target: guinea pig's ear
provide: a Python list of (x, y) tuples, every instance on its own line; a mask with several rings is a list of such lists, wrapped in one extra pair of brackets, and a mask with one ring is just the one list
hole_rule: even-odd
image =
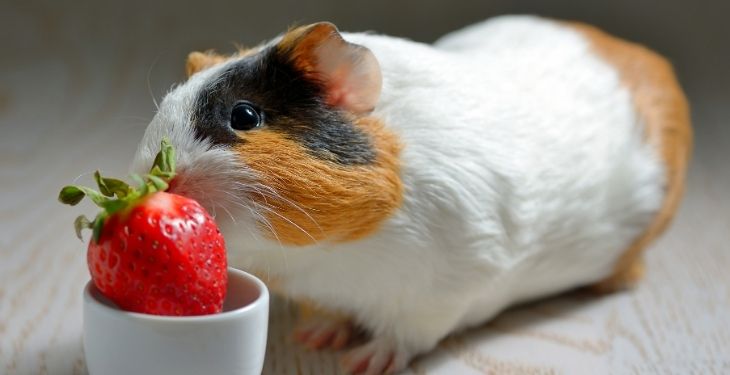
[(211, 67), (226, 60), (227, 57), (210, 51), (206, 52), (199, 52), (195, 51), (190, 53), (187, 58), (185, 67), (186, 73), (188, 78), (194, 74), (198, 72)]
[(278, 52), (288, 55), (290, 61), (306, 76), (310, 76), (324, 85), (327, 103), (358, 114), (372, 111), (379, 98), (382, 84), (382, 79), (379, 63), (371, 51), (365, 47), (345, 41), (338, 31), (335, 25), (327, 22), (321, 22), (291, 30), (283, 36), (277, 47)]

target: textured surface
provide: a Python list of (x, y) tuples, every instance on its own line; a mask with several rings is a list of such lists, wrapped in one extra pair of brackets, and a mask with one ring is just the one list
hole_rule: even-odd
[[(0, 10), (1, 35), (25, 34), (22, 43), (15, 39), (3, 44), (10, 50), (0, 58), (0, 291), (0, 374), (82, 374), (86, 373), (81, 345), (81, 288), (88, 278), (82, 244), (74, 236), (71, 223), (77, 213), (93, 211), (88, 203), (75, 210), (60, 206), (55, 199), (58, 189), (78, 177), (78, 183), (91, 184), (90, 171), (100, 166), (107, 174), (123, 175), (151, 114), (148, 81), (158, 99), (168, 85), (182, 77), (184, 52), (175, 42), (188, 25), (169, 19), (143, 27), (156, 32), (148, 35), (131, 26), (136, 21), (131, 13), (97, 10), (84, 22), (57, 16), (53, 9), (16, 4)], [(730, 187), (730, 130), (725, 126), (730, 114), (722, 95), (690, 96), (698, 129), (695, 157), (690, 170), (687, 194), (673, 227), (648, 251), (647, 278), (635, 291), (598, 298), (572, 293), (508, 311), (491, 323), (446, 340), (437, 350), (417, 360), (410, 371), (431, 374), (476, 373), (730, 373), (730, 199), (726, 198)], [(290, 344), (287, 337), (293, 322), (293, 307), (278, 299), (273, 305), (270, 340), (265, 374), (317, 374), (338, 373), (335, 355), (306, 352)], [(150, 68), (156, 57), (177, 62), (160, 68)], [(172, 40), (167, 51), (152, 47), (161, 40)]]

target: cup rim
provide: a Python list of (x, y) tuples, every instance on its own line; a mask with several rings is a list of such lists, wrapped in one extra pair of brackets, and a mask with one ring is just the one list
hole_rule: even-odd
[(184, 322), (188, 323), (193, 322), (214, 322), (232, 320), (247, 315), (252, 311), (257, 310), (263, 305), (267, 303), (269, 298), (269, 293), (267, 288), (263, 282), (255, 276), (246, 272), (229, 266), (227, 269), (229, 279), (232, 277), (238, 277), (246, 279), (254, 284), (258, 290), (259, 294), (253, 301), (241, 307), (228, 311), (213, 314), (190, 316), (173, 316), (157, 315), (135, 312), (126, 311), (118, 308), (114, 308), (98, 300), (92, 293), (92, 288), (100, 293), (93, 283), (93, 280), (89, 280), (84, 288), (84, 303), (88, 306), (102, 313), (146, 321), (167, 323)]

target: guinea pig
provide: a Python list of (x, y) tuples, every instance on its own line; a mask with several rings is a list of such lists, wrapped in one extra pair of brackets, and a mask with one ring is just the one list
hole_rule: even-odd
[[(177, 148), (179, 172), (170, 190), (196, 199), (215, 215), (225, 236), (232, 265), (258, 273), (286, 297), (306, 303), (306, 317), (293, 336), (301, 343), (315, 349), (348, 349), (342, 360), (345, 371), (370, 374), (398, 372), (416, 355), (429, 351), (446, 335), (487, 321), (510, 305), (582, 286), (609, 292), (635, 284), (642, 275), (641, 253), (668, 225), (679, 203), (691, 146), (691, 129), (687, 102), (667, 60), (641, 46), (618, 39), (588, 25), (529, 16), (502, 16), (450, 33), (431, 45), (372, 33), (340, 33), (334, 25), (325, 22), (294, 28), (264, 44), (226, 56), (210, 53), (191, 52), (186, 67), (189, 78), (166, 94), (141, 140), (132, 169), (140, 173), (149, 168), (163, 136)], [(369, 333), (367, 340), (354, 347), (348, 344), (356, 327)]]

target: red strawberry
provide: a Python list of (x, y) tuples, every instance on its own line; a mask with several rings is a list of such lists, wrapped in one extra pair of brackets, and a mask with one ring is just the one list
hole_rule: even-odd
[(81, 215), (76, 221), (77, 235), (84, 228), (92, 228), (95, 234), (89, 243), (87, 259), (93, 282), (104, 295), (124, 310), (159, 315), (199, 315), (221, 312), (227, 285), (227, 269), (224, 239), (211, 216), (195, 201), (185, 197), (164, 192), (168, 182), (174, 175), (174, 151), (167, 141), (163, 141), (162, 148), (149, 175), (143, 177), (132, 176), (141, 183), (139, 188), (134, 188), (119, 180), (101, 177), (99, 173), (94, 174), (102, 194), (84, 187), (65, 186), (59, 195), (60, 202), (75, 205), (86, 195), (104, 209), (92, 222)]

